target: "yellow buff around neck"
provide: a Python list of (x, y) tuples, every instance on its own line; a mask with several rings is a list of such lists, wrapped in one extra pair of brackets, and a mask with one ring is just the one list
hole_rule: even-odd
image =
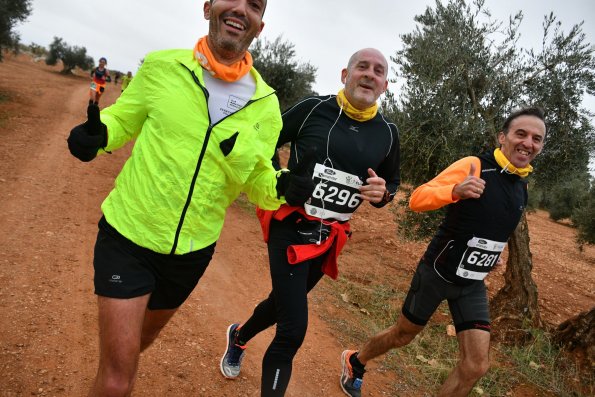
[(198, 40), (194, 48), (194, 56), (201, 66), (206, 70), (214, 77), (224, 81), (231, 82), (237, 81), (249, 72), (253, 64), (253, 60), (250, 53), (246, 51), (243, 59), (231, 65), (225, 65), (217, 61), (208, 45), (207, 36), (204, 36)]
[(344, 89), (341, 89), (337, 95), (336, 99), (338, 104), (343, 110), (347, 116), (357, 121), (363, 122), (371, 119), (375, 117), (377, 113), (378, 107), (377, 103), (374, 103), (374, 105), (364, 110), (360, 110), (351, 105), (347, 99), (344, 93)]
[(528, 177), (529, 173), (533, 171), (533, 167), (529, 164), (527, 167), (521, 168), (517, 168), (512, 164), (510, 162), (499, 148), (494, 149), (494, 156), (499, 166), (502, 167), (503, 171), (513, 174), (517, 175), (523, 178)]

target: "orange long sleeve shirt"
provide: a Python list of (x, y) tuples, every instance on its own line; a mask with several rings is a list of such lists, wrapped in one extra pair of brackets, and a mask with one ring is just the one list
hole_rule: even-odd
[(453, 163), (434, 178), (422, 185), (416, 188), (410, 197), (409, 206), (413, 211), (420, 212), (435, 210), (449, 204), (456, 202), (460, 200), (454, 198), (452, 193), (455, 186), (464, 181), (466, 177), (470, 175), (471, 164), (475, 164), (475, 169), (474, 176), (479, 177), (481, 173), (481, 162), (479, 158), (474, 156), (470, 156), (461, 159)]

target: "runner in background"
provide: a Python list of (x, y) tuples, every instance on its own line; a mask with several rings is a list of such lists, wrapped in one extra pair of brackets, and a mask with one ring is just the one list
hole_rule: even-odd
[(90, 94), (89, 105), (93, 104), (98, 105), (100, 98), (105, 90), (106, 82), (109, 81), (109, 72), (106, 67), (107, 61), (105, 57), (101, 57), (99, 60), (99, 66), (94, 69), (91, 73), (92, 80), (90, 86)]
[(131, 72), (129, 71), (128, 70), (127, 74), (122, 77), (121, 89), (121, 93), (122, 92), (127, 88), (131, 81), (133, 77)]

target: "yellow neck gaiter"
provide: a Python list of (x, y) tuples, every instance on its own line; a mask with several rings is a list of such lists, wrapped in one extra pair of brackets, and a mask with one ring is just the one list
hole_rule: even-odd
[(510, 162), (499, 148), (494, 149), (494, 156), (499, 166), (501, 166), (504, 172), (517, 175), (523, 178), (528, 177), (529, 173), (533, 171), (533, 167), (529, 164), (526, 168), (517, 168), (512, 164)]
[(207, 36), (204, 36), (198, 40), (194, 48), (194, 56), (201, 66), (210, 73), (214, 77), (229, 82), (237, 81), (249, 72), (253, 64), (253, 60), (250, 53), (246, 51), (243, 59), (230, 66), (222, 64), (216, 60), (208, 45)]
[(370, 107), (364, 110), (360, 110), (351, 105), (347, 99), (344, 93), (344, 89), (341, 89), (336, 97), (338, 105), (341, 107), (347, 116), (357, 121), (361, 122), (369, 120), (375, 117), (377, 113), (378, 107), (377, 103)]

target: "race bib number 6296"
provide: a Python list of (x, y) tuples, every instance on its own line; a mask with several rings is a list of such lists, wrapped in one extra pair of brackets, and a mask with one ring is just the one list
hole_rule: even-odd
[(360, 195), (359, 188), (363, 183), (358, 176), (354, 175), (316, 163), (313, 176), (315, 181), (319, 181), (316, 186), (311, 198), (304, 206), (306, 212), (310, 215), (325, 219), (331, 218), (342, 221), (346, 221), (350, 219), (352, 214), (361, 203), (362, 200)]

